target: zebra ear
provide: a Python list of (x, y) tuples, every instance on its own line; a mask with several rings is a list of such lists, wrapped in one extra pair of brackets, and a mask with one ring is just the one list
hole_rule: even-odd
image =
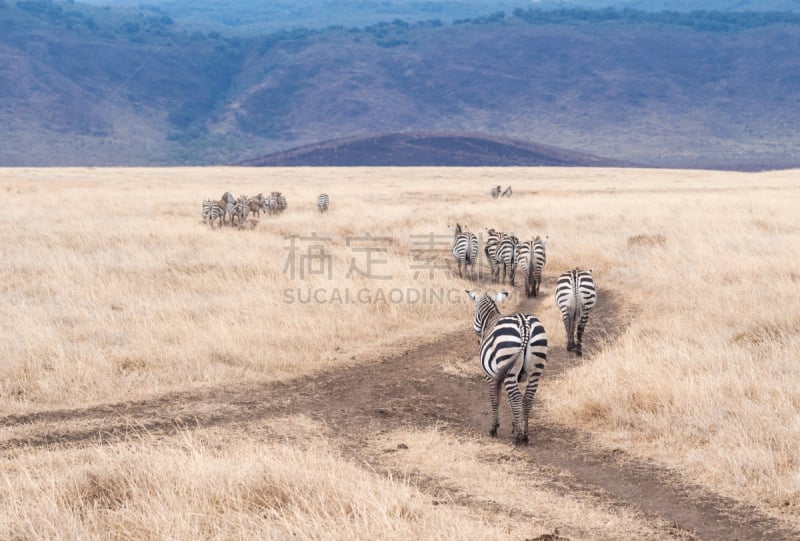
[(509, 295), (509, 292), (505, 291), (504, 292), (498, 293), (494, 296), (493, 300), (497, 303), (501, 302), (506, 299)]
[(471, 299), (475, 302), (477, 302), (479, 298), (479, 295), (473, 291), (465, 290), (466, 293), (469, 297)]

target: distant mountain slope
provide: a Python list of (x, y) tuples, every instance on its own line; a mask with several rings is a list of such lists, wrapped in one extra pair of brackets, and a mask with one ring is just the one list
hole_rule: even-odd
[[(451, 24), (432, 19), (413, 24), (400, 20), (363, 27), (287, 31), (245, 39), (209, 32), (188, 31), (155, 7), (107, 8), (46, 0), (0, 1), (0, 165), (196, 165), (234, 163), (325, 141), (397, 133), (479, 134), (483, 137), (529, 142), (630, 163), (656, 166), (752, 169), (800, 166), (800, 55), (800, 15), (789, 13), (661, 13), (603, 10), (526, 10), (492, 14)], [(419, 140), (412, 146), (426, 161), (441, 153), (440, 140), (424, 140), (434, 147), (424, 150)]]
[(597, 157), (544, 145), (540, 145), (502, 138), (471, 135), (433, 133), (395, 133), (342, 139), (306, 146), (243, 161), (237, 165), (258, 166), (581, 166), (594, 167), (627, 165), (622, 162)]

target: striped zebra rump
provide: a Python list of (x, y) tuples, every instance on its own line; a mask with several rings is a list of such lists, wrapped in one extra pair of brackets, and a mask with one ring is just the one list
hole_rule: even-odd
[(260, 218), (260, 214), (262, 211), (267, 212), (267, 201), (265, 197), (261, 192), (258, 195), (252, 198), (249, 198), (247, 202), (248, 206), (249, 212), (255, 215)]
[(533, 266), (531, 258), (533, 250), (533, 241), (527, 241), (522, 243), (518, 244), (516, 254), (516, 263), (525, 280), (525, 286), (526, 296), (531, 297), (532, 270)]
[(497, 282), (499, 278), (499, 263), (497, 259), (497, 252), (499, 244), (503, 237), (503, 233), (497, 231), (493, 229), (489, 229), (487, 232), (487, 239), (484, 248), (484, 252), (489, 263), (491, 271), (492, 281)]
[(457, 223), (456, 226), (450, 226), (454, 231), (454, 238), (451, 251), (458, 265), (459, 276), (463, 278), (462, 266), (467, 268), (470, 274), (477, 258), (478, 248), (477, 238), (474, 234), (463, 231), (461, 225)]
[(212, 200), (204, 200), (202, 210), (202, 219), (213, 228), (215, 220), (218, 220), (218, 227), (222, 227), (224, 219), (224, 214), (225, 212), (220, 203)]
[(246, 219), (248, 215), (249, 209), (248, 199), (247, 196), (240, 196), (233, 205), (230, 206), (231, 226), (234, 226), (236, 221), (238, 221), (238, 228), (244, 228), (246, 224)]
[[(547, 359), (547, 338), (542, 324), (534, 316), (520, 313), (504, 316), (500, 314), (496, 304), (508, 297), (508, 291), (493, 296), (467, 291), (467, 295), (476, 303), (473, 328), (480, 338), (479, 354), (481, 366), (490, 388), (490, 400), (493, 418), (490, 436), (496, 436), (499, 425), (498, 411), (500, 388), (504, 386), (512, 413), (512, 431), (515, 436), (515, 444), (528, 444), (528, 422), (533, 400)], [(519, 386), (524, 382), (524, 395)]]
[(529, 262), (526, 277), (526, 291), (528, 296), (538, 296), (542, 280), (542, 273), (546, 260), (546, 252), (545, 247), (548, 237), (543, 238), (536, 236), (531, 243)]
[(496, 199), (500, 196), (502, 189), (499, 185), (493, 188), (492, 187), (491, 194), (492, 198)]
[(504, 281), (508, 274), (512, 287), (514, 284), (515, 275), (516, 269), (516, 256), (517, 248), (519, 241), (513, 234), (504, 237), (499, 243), (497, 251), (497, 256), (498, 264), (502, 267), (503, 273), (502, 281)]
[(557, 305), (561, 312), (567, 335), (567, 351), (574, 351), (578, 355), (582, 355), (582, 338), (589, 315), (596, 302), (597, 295), (593, 277), (593, 269), (583, 270), (576, 268), (561, 275), (557, 283), (555, 297)]
[(320, 213), (324, 213), (328, 211), (329, 205), (329, 196), (326, 194), (320, 194), (317, 199), (317, 207)]

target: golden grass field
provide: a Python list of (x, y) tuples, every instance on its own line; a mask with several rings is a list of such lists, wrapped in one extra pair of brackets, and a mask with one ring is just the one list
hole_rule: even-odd
[[(169, 394), (301, 379), (337, 368), (362, 366), (471, 327), (472, 305), (462, 290), (488, 287), (423, 265), (430, 255), (448, 256), (451, 225), (458, 221), (480, 235), (489, 226), (522, 237), (549, 235), (548, 258), (536, 314), (547, 329), (552, 352), (566, 349), (564, 330), (552, 297), (556, 275), (575, 266), (593, 268), (601, 303), (613, 299), (615, 316), (601, 325), (587, 324), (593, 347), (556, 378), (544, 374), (534, 409), (542, 419), (589, 433), (598, 449), (620, 449), (631, 456), (669, 468), (687, 480), (754, 507), (800, 530), (800, 270), (799, 171), (744, 173), (624, 169), (488, 168), (229, 168), (67, 169), (0, 169), (0, 193), (6, 202), (0, 222), (0, 420), (0, 440), (24, 441), (28, 427), (13, 416), (153, 399)], [(389, 453), (377, 464), (354, 459), (341, 435), (303, 412), (265, 421), (257, 431), (235, 426), (186, 426), (168, 438), (139, 431), (123, 441), (92, 441), (80, 446), (9, 446), (0, 457), (0, 537), (24, 539), (236, 539), (240, 538), (391, 539), (525, 539), (556, 531), (570, 539), (681, 539), (662, 522), (586, 493), (565, 494), (552, 488), (559, 472), (519, 471), (509, 442), (414, 426), (376, 434), (362, 444), (378, 450), (396, 440), (408, 444), (408, 453)], [(279, 217), (263, 217), (248, 230), (208, 228), (199, 218), (202, 199), (276, 190), (286, 194), (289, 209)], [(419, 478), (435, 478), (444, 492), (471, 495), (443, 506)], [(478, 378), (477, 345), (471, 371), (443, 364), (430, 367)], [(514, 198), (493, 200), (488, 191), (497, 184), (514, 186)], [(314, 207), (317, 193), (330, 194), (331, 212), (321, 216)], [(510, 312), (522, 297), (522, 280), (501, 309)], [(481, 501), (509, 510), (501, 519), (482, 507)], [(531, 447), (536, 445), (536, 414), (531, 422)], [(508, 454), (502, 469), (486, 464)], [(515, 511), (535, 518), (513, 521)], [(303, 393), (301, 383), (286, 391)]]

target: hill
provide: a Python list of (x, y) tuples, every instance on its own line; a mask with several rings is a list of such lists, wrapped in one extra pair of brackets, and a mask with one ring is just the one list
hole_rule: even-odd
[(428, 133), (396, 133), (340, 139), (293, 149), (243, 161), (237, 165), (256, 166), (580, 166), (593, 167), (626, 165), (619, 162), (548, 146), (501, 138), (472, 135)]
[(246, 38), (185, 29), (157, 7), (113, 8), (35, 0), (0, 4), (0, 165), (196, 165), (234, 163), (325, 141), (397, 133), (478, 134), (488, 140), (512, 139), (615, 160), (655, 166), (742, 169), (765, 169), (800, 165), (800, 115), (795, 98), (800, 76), (800, 18), (793, 13), (649, 12), (626, 10), (516, 10), (448, 23), (434, 19), (413, 23), (397, 20), (362, 27), (290, 30)]

